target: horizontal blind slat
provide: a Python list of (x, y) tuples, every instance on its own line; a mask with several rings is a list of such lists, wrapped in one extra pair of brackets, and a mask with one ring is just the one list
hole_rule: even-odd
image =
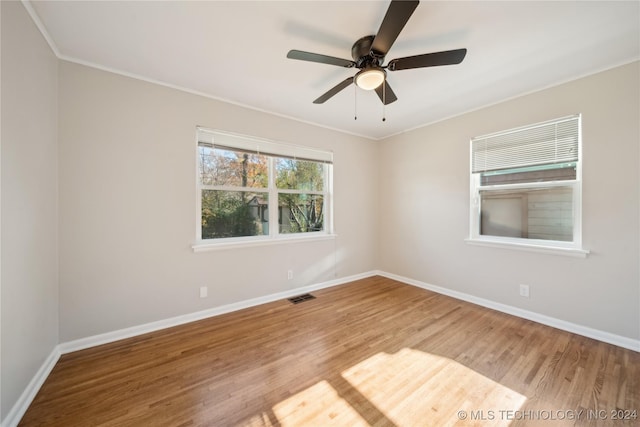
[(242, 153), (257, 155), (262, 155), (275, 157), (287, 159), (303, 161), (321, 163), (331, 164), (331, 162), (324, 160), (320, 160), (313, 158), (306, 158), (293, 155), (287, 155), (247, 149), (227, 146), (223, 145), (216, 144), (212, 144), (207, 142), (200, 142), (197, 144), (201, 147), (205, 147), (213, 149), (217, 149)]
[(259, 154), (284, 158), (325, 163), (329, 164), (333, 164), (333, 153), (331, 152), (298, 145), (286, 144), (254, 137), (201, 128), (199, 126), (198, 131), (198, 145), (204, 147), (213, 147), (253, 154)]
[(579, 134), (579, 116), (572, 117), (502, 132), (472, 139), (472, 173), (491, 171), (546, 164), (556, 164), (570, 162), (578, 160)]

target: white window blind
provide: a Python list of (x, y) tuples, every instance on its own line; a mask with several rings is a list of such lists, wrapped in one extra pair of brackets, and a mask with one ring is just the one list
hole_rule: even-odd
[(198, 126), (198, 146), (211, 147), (249, 153), (266, 155), (331, 164), (333, 160), (333, 153), (308, 147), (282, 143), (266, 140), (251, 136), (247, 136), (202, 128)]
[(528, 126), (478, 137), (472, 139), (472, 173), (484, 172), (539, 165), (550, 165), (574, 162), (579, 159), (579, 146), (580, 116), (576, 115)]

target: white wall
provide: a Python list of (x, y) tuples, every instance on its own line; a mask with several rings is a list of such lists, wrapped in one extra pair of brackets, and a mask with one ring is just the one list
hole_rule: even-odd
[(0, 3), (1, 11), (1, 89), (2, 95), (1, 118), (2, 123), (1, 180), (2, 209), (1, 216), (1, 305), (1, 420), (5, 417), (40, 367), (58, 343), (58, 223), (57, 204), (58, 196), (57, 173), (57, 70), (58, 62), (20, 2), (4, 2)]
[[(330, 280), (373, 270), (376, 258), (377, 190), (376, 186), (377, 146), (375, 142), (316, 127), (71, 63), (60, 61), (59, 145), (60, 150), (60, 338), (63, 342)], [(334, 240), (196, 253), (191, 250), (196, 228), (196, 189), (195, 133), (197, 125), (334, 151), (335, 230), (339, 237)], [(199, 299), (199, 286), (209, 286), (209, 298)], [(287, 269), (294, 269), (294, 280), (287, 281)]]
[[(3, 418), (56, 344), (307, 285), (378, 269), (633, 339), (640, 339), (640, 212), (639, 139), (640, 94), (638, 62), (393, 137), (378, 143), (55, 59), (19, 2), (1, 2), (2, 36), (1, 292), (2, 310), (2, 413)], [(195, 237), (195, 129), (199, 125), (335, 151), (335, 240), (195, 253), (190, 247)], [(575, 113), (583, 113), (584, 147), (584, 243), (592, 254), (586, 259), (468, 246), (469, 141), (471, 137)], [(518, 297), (519, 283), (531, 285), (531, 300)], [(209, 298), (199, 299), (198, 288), (209, 285)], [(294, 280), (286, 280), (286, 270), (294, 269)]]
[[(380, 184), (379, 269), (398, 275), (636, 340), (640, 338), (640, 177), (639, 173), (640, 109), (639, 64), (636, 62), (454, 118), (387, 139), (380, 145), (379, 160), (381, 173)], [(583, 126), (583, 243), (592, 252), (587, 259), (466, 245), (464, 241), (469, 232), (469, 141), (472, 137), (568, 115), (582, 112)], [(531, 299), (524, 299), (518, 296), (518, 284), (528, 284), (531, 288)]]

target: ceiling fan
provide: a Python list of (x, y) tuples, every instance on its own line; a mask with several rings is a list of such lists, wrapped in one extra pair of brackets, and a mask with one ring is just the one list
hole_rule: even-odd
[(377, 34), (363, 37), (354, 43), (351, 50), (353, 61), (325, 55), (296, 50), (289, 50), (287, 58), (360, 69), (354, 76), (346, 79), (313, 101), (316, 104), (322, 104), (348, 86), (353, 83), (365, 90), (375, 90), (381, 101), (386, 105), (396, 101), (397, 97), (386, 81), (386, 70), (393, 71), (438, 66), (460, 64), (466, 55), (467, 49), (459, 49), (425, 54), (394, 59), (383, 66), (384, 60), (386, 55), (418, 5), (419, 1), (392, 0)]

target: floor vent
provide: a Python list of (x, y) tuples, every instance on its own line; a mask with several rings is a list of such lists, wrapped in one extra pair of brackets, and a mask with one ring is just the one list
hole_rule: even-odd
[(290, 298), (288, 298), (289, 301), (294, 304), (298, 304), (305, 301), (311, 300), (317, 298), (309, 293), (301, 295)]

